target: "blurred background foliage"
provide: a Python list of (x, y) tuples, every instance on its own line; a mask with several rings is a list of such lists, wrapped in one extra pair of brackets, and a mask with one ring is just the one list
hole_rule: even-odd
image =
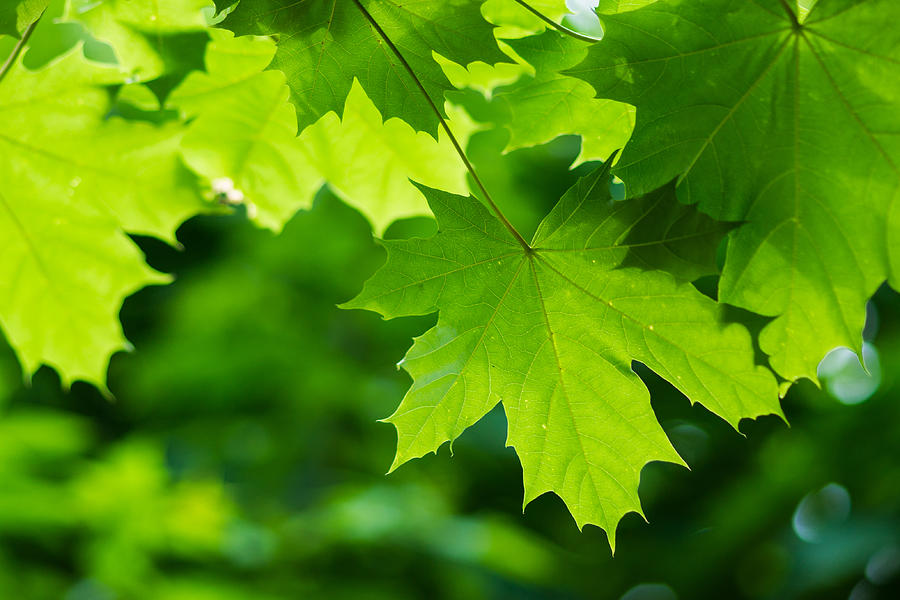
[[(196, 217), (179, 230), (180, 250), (151, 239), (138, 239), (153, 266), (176, 275), (173, 285), (145, 289), (126, 301), (121, 317), (136, 352), (114, 356), (109, 376), (114, 403), (83, 383), (64, 393), (53, 370), (43, 369), (25, 386), (9, 349), (3, 348), (0, 374), (0, 598), (87, 600), (137, 599), (194, 600), (329, 598), (601, 598), (643, 600), (706, 598), (897, 598), (900, 592), (900, 296), (885, 288), (873, 299), (867, 331), (867, 376), (854, 357), (836, 351), (822, 364), (823, 390), (807, 383), (795, 386), (784, 400), (791, 427), (773, 417), (742, 424), (743, 437), (637, 365), (652, 391), (654, 409), (692, 470), (657, 463), (645, 468), (641, 489), (649, 525), (633, 514), (620, 524), (618, 554), (612, 559), (603, 532), (591, 526), (579, 533), (560, 500), (545, 495), (521, 513), (521, 470), (511, 451), (503, 448), (506, 422), (498, 411), (463, 436), (453, 447), (384, 476), (393, 454), (394, 433), (376, 420), (390, 414), (410, 381), (393, 366), (434, 317), (382, 322), (375, 314), (337, 309), (384, 260), (366, 221), (324, 189), (312, 210), (298, 214), (279, 237), (255, 228), (241, 215)], [(568, 170), (579, 149), (577, 138), (563, 138), (537, 148), (500, 155), (508, 134), (498, 130), (475, 133), (469, 148), (488, 185), (520, 228), (530, 231), (566, 188), (590, 165)], [(426, 218), (392, 225), (388, 237), (428, 235), (435, 226)]]
[[(310, 212), (299, 213), (278, 236), (255, 228), (241, 215), (196, 217), (180, 228), (178, 250), (153, 239), (137, 238), (151, 265), (177, 277), (172, 285), (145, 289), (127, 300), (120, 316), (137, 351), (113, 357), (109, 383), (114, 403), (82, 383), (65, 392), (52, 369), (42, 368), (27, 385), (10, 349), (0, 340), (0, 599), (139, 600), (413, 599), (564, 599), (663, 600), (704, 598), (893, 600), (900, 591), (900, 295), (883, 287), (870, 305), (864, 371), (853, 354), (837, 349), (821, 364), (822, 390), (807, 382), (793, 387), (783, 402), (791, 427), (775, 417), (741, 423), (745, 438), (636, 364), (651, 390), (657, 416), (692, 470), (656, 463), (645, 468), (640, 492), (650, 524), (631, 514), (619, 527), (617, 555), (612, 558), (603, 532), (591, 526), (579, 533), (562, 502), (548, 494), (521, 511), (521, 470), (511, 450), (504, 448), (505, 421), (497, 410), (455, 442), (452, 461), (447, 447), (386, 477), (396, 441), (391, 427), (375, 422), (391, 413), (410, 382), (395, 366), (415, 337), (434, 323), (434, 316), (383, 322), (374, 314), (335, 308), (354, 295), (385, 258), (364, 218), (325, 189)], [(474, 133), (468, 150), (489, 189), (518, 229), (529, 234), (570, 184), (593, 165), (569, 169), (579, 152), (579, 139), (565, 136), (543, 146), (502, 154), (509, 133), (496, 129)], [(80, 25), (45, 19), (24, 62), (36, 68), (79, 40), (87, 54), (101, 61), (109, 49), (93, 40)], [(386, 237), (429, 235), (435, 228), (430, 219), (413, 219), (393, 224)]]

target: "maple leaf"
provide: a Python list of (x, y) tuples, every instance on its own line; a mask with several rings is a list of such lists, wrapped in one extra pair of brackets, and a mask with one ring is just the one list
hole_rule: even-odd
[(167, 277), (147, 267), (142, 254), (122, 230), (173, 240), (176, 225), (202, 208), (193, 186), (193, 177), (179, 162), (178, 146), (182, 129), (178, 123), (159, 127), (107, 117), (110, 105), (109, 94), (103, 84), (122, 83), (119, 69), (86, 62), (79, 46), (48, 68), (32, 72), (21, 66), (21, 55), (0, 83), (0, 118), (4, 124), (0, 139), (0, 235), (4, 241), (0, 253), (0, 324), (28, 374), (43, 363), (56, 367), (64, 384), (80, 378), (104, 388), (106, 366), (111, 353), (127, 347), (117, 316), (123, 298), (145, 285), (167, 281)]
[(438, 325), (417, 339), (401, 364), (415, 380), (396, 412), (386, 420), (398, 429), (398, 449), (392, 468), (437, 449), (446, 441), (452, 441), (501, 401), (509, 424), (507, 444), (515, 448), (524, 468), (525, 502), (551, 490), (565, 501), (579, 526), (594, 523), (606, 529), (612, 547), (616, 524), (627, 511), (642, 512), (637, 494), (641, 468), (651, 460), (682, 463), (653, 414), (646, 389), (632, 369), (632, 361), (639, 360), (689, 396), (736, 426), (741, 418), (780, 412), (775, 379), (768, 369), (755, 365), (750, 335), (741, 325), (724, 323), (719, 306), (687, 283), (653, 267), (661, 267), (689, 278), (711, 270), (709, 261), (725, 227), (674, 201), (671, 188), (624, 203), (610, 200), (608, 165), (581, 179), (545, 218), (527, 249), (475, 199), (422, 188), (438, 221), (439, 231), (433, 238), (382, 242), (387, 250), (387, 262), (345, 308), (366, 308), (389, 318), (439, 312)]
[(439, 110), (443, 110), (445, 91), (454, 89), (431, 54), (436, 53), (452, 61), (465, 65), (475, 61), (508, 62), (508, 57), (497, 48), (492, 26), (481, 17), (479, 0), (452, 0), (441, 2), (426, 0), (363, 0), (359, 2), (347, 0), (242, 0), (220, 25), (239, 34), (272, 35), (278, 39), (278, 50), (271, 66), (285, 73), (301, 129), (317, 120), (329, 111), (340, 113), (355, 77), (384, 118), (400, 117), (418, 130), (437, 134), (439, 119), (423, 100), (415, 83), (367, 18), (365, 10), (397, 47), (421, 82), (428, 96)]
[(822, 0), (814, 4), (802, 22), (785, 0), (709, 0), (689, 2), (662, 0), (634, 12), (604, 17), (605, 36), (569, 74), (583, 78), (596, 89), (598, 96), (637, 105), (637, 127), (614, 172), (625, 181), (631, 194), (640, 195), (678, 176), (678, 198), (719, 219), (747, 221), (746, 225), (732, 233), (719, 289), (720, 300), (775, 319), (761, 332), (760, 343), (775, 369), (787, 379), (815, 378), (816, 365), (826, 352), (839, 345), (861, 350), (866, 300), (891, 273), (889, 256), (894, 253), (893, 279), (896, 285), (900, 175), (900, 28), (884, 25), (900, 20), (900, 4), (891, 0)]
[(195, 118), (182, 142), (182, 153), (188, 166), (210, 181), (228, 177), (244, 199), (256, 208), (255, 222), (278, 232), (298, 210), (311, 208), (315, 194), (326, 180), (339, 197), (365, 214), (378, 236), (396, 219), (430, 214), (422, 193), (409, 182), (410, 178), (444, 190), (460, 193), (466, 192), (465, 170), (442, 131), (437, 140), (395, 118), (385, 122), (357, 82), (352, 86), (339, 119), (335, 113), (328, 113), (297, 136), (297, 120), (283, 73), (265, 69), (277, 51), (275, 44), (270, 38), (249, 36), (235, 37), (227, 30), (211, 29), (212, 40), (206, 50), (206, 72), (192, 72), (168, 99), (168, 106), (179, 109), (186, 117)]

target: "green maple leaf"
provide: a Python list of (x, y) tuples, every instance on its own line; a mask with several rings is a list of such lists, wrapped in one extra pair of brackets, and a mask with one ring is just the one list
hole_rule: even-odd
[(688, 2), (662, 0), (635, 12), (604, 17), (606, 36), (571, 73), (588, 81), (601, 97), (637, 105), (637, 127), (615, 171), (637, 196), (678, 176), (678, 198), (719, 219), (747, 221), (732, 234), (720, 286), (719, 299), (775, 319), (762, 331), (760, 342), (775, 369), (787, 379), (815, 378), (816, 365), (827, 351), (839, 345), (861, 350), (866, 300), (890, 274), (888, 256), (893, 253), (895, 282), (898, 249), (896, 209), (900, 188), (900, 28), (884, 25), (900, 20), (900, 4), (891, 0), (819, 0), (801, 23), (786, 3), (778, 0), (711, 0)]
[[(400, 117), (416, 129), (437, 134), (439, 121), (421, 96), (414, 82), (353, 0), (242, 0), (221, 24), (237, 34), (273, 35), (278, 39), (278, 50), (271, 66), (285, 73), (301, 129), (331, 111), (340, 113), (355, 77), (384, 118)], [(497, 47), (492, 26), (481, 17), (479, 0), (452, 0), (441, 2), (426, 0), (362, 0), (362, 4), (397, 47), (417, 75), (429, 97), (439, 109), (443, 109), (445, 92), (453, 88), (431, 53), (435, 53), (463, 65), (479, 60), (487, 62), (505, 62), (509, 60)]]
[(207, 72), (192, 72), (168, 99), (169, 106), (178, 108), (187, 117), (195, 117), (181, 145), (186, 163), (197, 173), (210, 180), (228, 177), (257, 211), (253, 218), (261, 225), (278, 231), (299, 210), (308, 208), (325, 180), (339, 197), (365, 214), (379, 236), (396, 219), (430, 214), (422, 193), (409, 182), (411, 178), (448, 191), (463, 193), (467, 190), (465, 171), (449, 141), (442, 134), (438, 141), (395, 118), (385, 122), (357, 83), (352, 87), (344, 105), (342, 118), (331, 112), (296, 136), (297, 120), (283, 73), (265, 69), (277, 50), (270, 38), (247, 36), (234, 38), (230, 31), (213, 29), (206, 55)]
[(634, 109), (629, 105), (610, 100), (596, 99), (593, 88), (581, 80), (563, 75), (559, 72), (582, 62), (590, 44), (551, 31), (540, 35), (506, 42), (536, 71), (534, 76), (527, 75), (513, 85), (500, 88), (493, 95), (493, 102), (502, 108), (505, 116), (499, 118), (511, 134), (506, 151), (546, 143), (561, 135), (576, 134), (582, 136), (582, 148), (576, 163), (603, 159), (626, 144), (631, 134), (634, 122)]
[(18, 38), (30, 24), (37, 20), (49, 4), (50, 0), (27, 0), (7, 1), (0, 8), (0, 35), (10, 35)]
[(579, 526), (590, 523), (604, 527), (613, 546), (616, 524), (627, 511), (642, 511), (637, 493), (641, 467), (653, 460), (682, 463), (653, 414), (646, 389), (630, 366), (637, 359), (672, 383), (694, 402), (699, 402), (735, 426), (742, 418), (780, 412), (775, 379), (767, 369), (754, 365), (750, 334), (740, 325), (723, 323), (718, 305), (685, 282), (678, 283), (669, 272), (689, 278), (711, 270), (709, 263), (724, 227), (674, 201), (671, 188), (626, 203), (610, 200), (608, 166), (580, 180), (543, 221), (527, 251), (477, 200), (423, 188), (439, 224), (439, 233), (432, 238), (382, 242), (388, 251), (387, 262), (346, 307), (375, 310), (386, 318), (439, 312), (438, 325), (417, 339), (401, 364), (415, 380), (396, 412), (387, 419), (398, 431), (398, 449), (392, 469), (409, 460), (437, 450), (502, 402), (509, 424), (507, 444), (515, 448), (524, 468), (525, 502), (551, 490), (565, 501)]
[(167, 281), (167, 277), (150, 269), (124, 231), (174, 239), (174, 229), (181, 221), (201, 208), (190, 173), (182, 166), (177, 155), (182, 127), (176, 123), (160, 127), (107, 117), (111, 103), (105, 84), (122, 83), (120, 70), (86, 62), (78, 47), (48, 68), (32, 72), (21, 66), (21, 56), (0, 84), (0, 118), (4, 124), (0, 137), (0, 232), (3, 242), (0, 258), (0, 324), (28, 374), (44, 363), (57, 368), (64, 383), (80, 378), (103, 387), (109, 355), (127, 346), (117, 317), (123, 298), (147, 284)]

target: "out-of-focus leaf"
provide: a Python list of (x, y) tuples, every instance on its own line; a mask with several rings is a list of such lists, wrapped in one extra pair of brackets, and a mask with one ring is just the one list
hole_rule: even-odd
[(194, 171), (210, 180), (229, 178), (243, 198), (258, 209), (254, 217), (261, 225), (277, 230), (300, 208), (308, 208), (322, 183), (322, 177), (314, 165), (308, 149), (296, 136), (297, 126), (295, 110), (288, 100), (289, 91), (283, 74), (277, 71), (263, 71), (277, 51), (274, 42), (266, 38), (241, 37), (236, 39), (227, 31), (213, 29), (213, 38), (206, 51), (207, 72), (193, 72), (171, 94), (168, 102), (189, 117), (196, 117), (182, 143), (182, 152), (186, 162)]
[(601, 14), (612, 14), (622, 12), (632, 11), (652, 3), (657, 0), (599, 0), (596, 10)]
[[(482, 11), (487, 19), (498, 26), (497, 35), (502, 38), (516, 38), (542, 31), (548, 25), (522, 5), (512, 0), (487, 0), (483, 5)], [(570, 12), (564, 0), (532, 0), (527, 3), (548, 18), (557, 22)]]
[[(309, 208), (322, 182), (326, 180), (342, 199), (365, 214), (379, 235), (393, 221), (406, 217), (430, 214), (421, 192), (409, 183), (411, 179), (458, 194), (467, 191), (464, 166), (443, 133), (437, 141), (425, 132), (416, 132), (399, 118), (385, 121), (357, 83), (351, 88), (340, 118), (330, 112), (296, 138), (297, 121), (283, 73), (265, 69), (277, 50), (273, 41), (260, 37), (233, 37), (229, 31), (212, 30), (213, 40), (206, 52), (207, 73), (192, 73), (172, 94), (168, 102), (190, 116), (198, 115), (183, 142), (182, 151), (188, 165), (210, 181), (228, 177), (243, 197), (257, 208), (256, 222), (278, 231), (297, 210)], [(467, 138), (465, 127), (456, 127), (463, 144)]]
[(134, 81), (148, 81), (170, 72), (184, 72), (194, 67), (201, 57), (205, 39), (206, 18), (203, 10), (212, 5), (211, 0), (76, 0), (69, 0), (66, 18), (82, 24), (94, 37), (113, 46), (120, 68)]
[(104, 388), (106, 367), (111, 353), (127, 347), (117, 316), (123, 298), (145, 285), (167, 281), (166, 277), (150, 269), (124, 231), (173, 239), (176, 225), (201, 209), (189, 172), (179, 163), (178, 149), (182, 128), (175, 124), (160, 127), (105, 118), (110, 103), (108, 92), (99, 84), (121, 82), (119, 70), (87, 62), (78, 48), (50, 67), (33, 72), (21, 67), (21, 58), (0, 84), (0, 112), (5, 126), (0, 138), (0, 231), (4, 240), (0, 254), (0, 324), (28, 374), (44, 363), (56, 367), (65, 383), (81, 378)]

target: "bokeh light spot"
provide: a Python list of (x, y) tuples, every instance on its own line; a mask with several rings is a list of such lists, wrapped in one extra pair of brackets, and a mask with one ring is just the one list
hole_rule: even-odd
[(795, 534), (801, 539), (807, 542), (814, 543), (820, 540), (827, 531), (843, 523), (849, 515), (851, 507), (851, 500), (850, 495), (846, 488), (836, 483), (830, 483), (820, 490), (807, 494), (799, 503), (793, 515), (792, 523)]
[(844, 404), (851, 405), (858, 404), (867, 400), (878, 390), (882, 380), (879, 354), (872, 344), (865, 342), (863, 346), (863, 358), (869, 373), (863, 368), (856, 354), (847, 348), (837, 348), (828, 353), (818, 366), (818, 377), (822, 379), (829, 394)]
[(865, 570), (866, 577), (873, 583), (881, 585), (890, 582), (900, 571), (900, 548), (892, 545), (883, 548), (875, 553), (869, 560), (866, 565)]
[(628, 590), (619, 600), (677, 600), (677, 595), (672, 588), (664, 584), (652, 583), (654, 584), (640, 584)]

